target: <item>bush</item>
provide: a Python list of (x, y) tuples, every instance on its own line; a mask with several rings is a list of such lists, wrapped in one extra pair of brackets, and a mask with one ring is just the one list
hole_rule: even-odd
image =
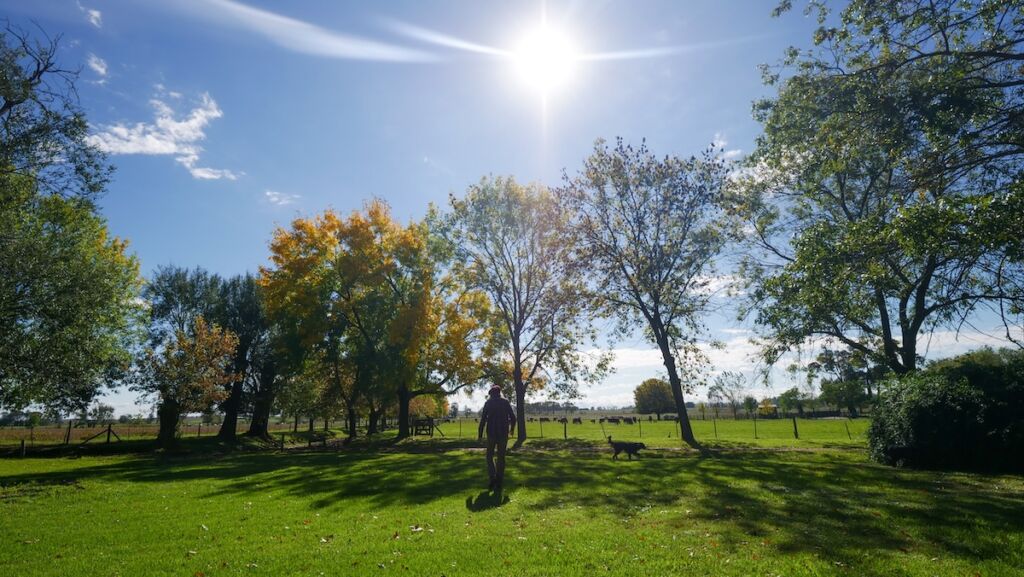
[(928, 468), (978, 469), (1022, 468), (1024, 453), (1024, 351), (984, 349), (936, 363), (921, 372), (888, 381), (876, 404), (868, 436), (872, 458), (886, 464)]

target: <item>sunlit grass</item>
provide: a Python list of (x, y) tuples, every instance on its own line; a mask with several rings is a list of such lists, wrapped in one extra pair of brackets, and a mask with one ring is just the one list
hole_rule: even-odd
[(986, 575), (1018, 575), (1024, 565), (1024, 479), (898, 470), (867, 462), (861, 449), (817, 449), (809, 451), (719, 450), (703, 457), (691, 452), (653, 448), (634, 461), (613, 461), (600, 442), (533, 440), (510, 456), (504, 499), (486, 495), (483, 457), (468, 438), (359, 445), (343, 451), (219, 453), (216, 445), (205, 439), (184, 444), (197, 453), (187, 457), (127, 456), (0, 460), (0, 567), (4, 575), (437, 575)]

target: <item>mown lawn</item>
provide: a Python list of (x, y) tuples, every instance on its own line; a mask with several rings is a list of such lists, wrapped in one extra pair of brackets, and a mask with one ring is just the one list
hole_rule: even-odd
[(356, 447), (337, 452), (209, 452), (211, 446), (192, 456), (124, 455), (0, 460), (0, 576), (61, 575), (512, 575), (876, 575), (967, 576), (1024, 575), (1024, 479), (1018, 476), (990, 476), (897, 470), (867, 462), (862, 448), (720, 448), (707, 456), (669, 448), (649, 450), (638, 460), (613, 462), (605, 448), (582, 441), (535, 440), (510, 456), (505, 494), (499, 499), (484, 493), (483, 455), (468, 442), (451, 439)]

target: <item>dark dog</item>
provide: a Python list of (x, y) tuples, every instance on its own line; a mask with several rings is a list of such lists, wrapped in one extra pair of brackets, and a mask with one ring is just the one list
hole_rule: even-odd
[(611, 436), (608, 436), (608, 441), (614, 452), (613, 459), (617, 459), (620, 452), (625, 452), (631, 461), (633, 455), (637, 455), (641, 449), (646, 449), (646, 445), (641, 442), (633, 442), (613, 441)]

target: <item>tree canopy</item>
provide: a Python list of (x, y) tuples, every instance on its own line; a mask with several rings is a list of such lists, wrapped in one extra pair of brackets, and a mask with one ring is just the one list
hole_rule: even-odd
[(898, 374), (916, 369), (920, 360), (917, 343), (921, 335), (942, 326), (957, 329), (985, 308), (1003, 312), (1009, 337), (1014, 313), (1020, 311), (1022, 267), (1019, 236), (1005, 231), (1022, 229), (1021, 157), (1024, 134), (1018, 121), (1022, 84), (1018, 70), (1023, 31), (1018, 2), (851, 2), (839, 13), (839, 25), (832, 27), (827, 4), (815, 2), (824, 24), (815, 36), (816, 48), (806, 51), (792, 50), (784, 64), (785, 76), (768, 68), (765, 78), (779, 93), (755, 104), (755, 115), (765, 128), (738, 188), (737, 213), (743, 216), (753, 250), (744, 270), (751, 285), (750, 309), (764, 334), (768, 361), (815, 338), (834, 342), (872, 357)]

